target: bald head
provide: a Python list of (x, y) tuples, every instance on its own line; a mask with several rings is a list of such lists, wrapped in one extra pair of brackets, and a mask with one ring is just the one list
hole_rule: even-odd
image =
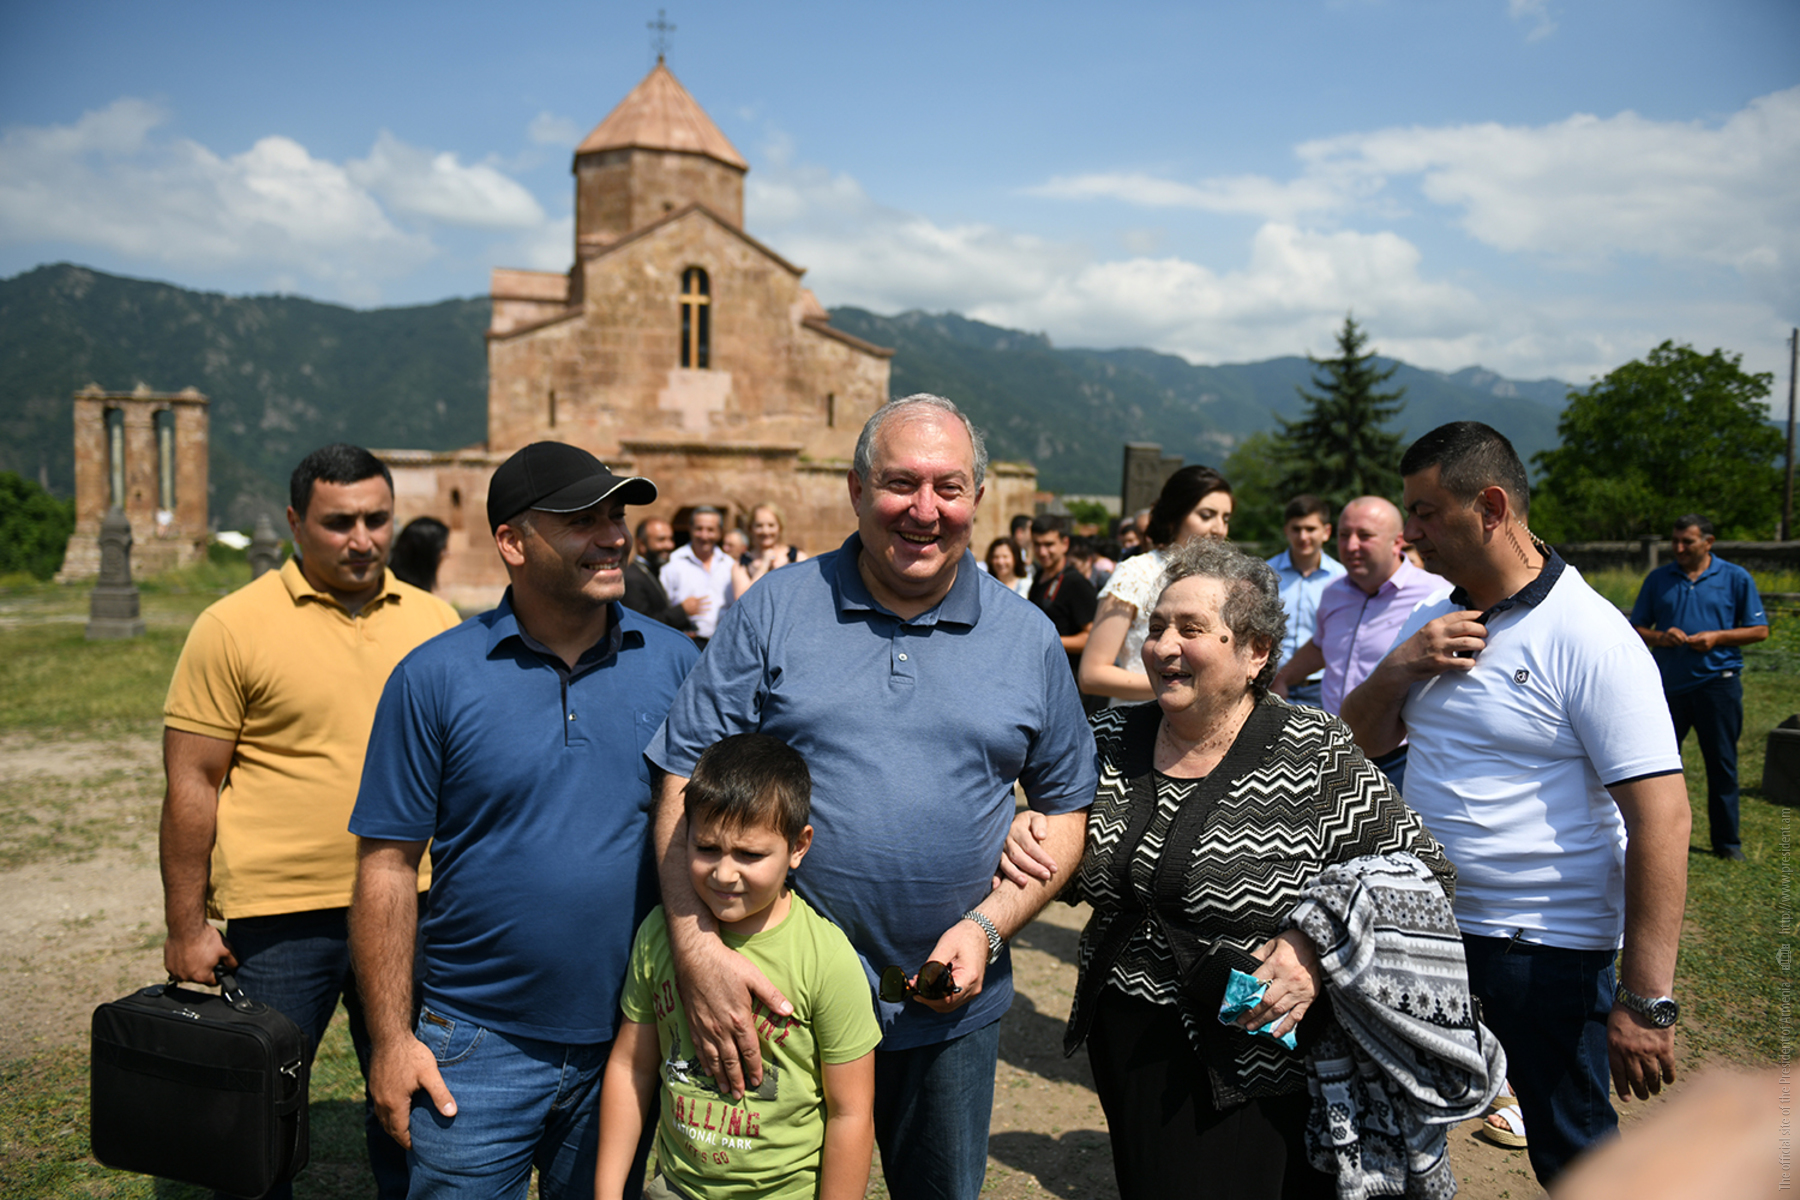
[(1343, 509), (1338, 526), (1339, 557), (1352, 583), (1371, 596), (1395, 573), (1403, 559), (1401, 548), (1402, 513), (1390, 500), (1376, 496), (1364, 496), (1351, 501)]

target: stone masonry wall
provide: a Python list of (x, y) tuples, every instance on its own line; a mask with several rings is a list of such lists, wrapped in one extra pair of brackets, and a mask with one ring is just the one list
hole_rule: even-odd
[[(156, 393), (143, 386), (130, 393), (109, 393), (91, 385), (74, 395), (74, 427), (76, 490), (76, 521), (58, 581), (84, 581), (97, 577), (100, 563), (99, 531), (111, 499), (111, 466), (106, 413), (118, 409), (123, 419), (124, 512), (133, 529), (133, 573), (145, 576), (204, 558), (208, 535), (208, 399), (191, 387), (177, 393)], [(156, 415), (164, 410), (173, 413), (175, 505), (170, 510), (161, 507)]]

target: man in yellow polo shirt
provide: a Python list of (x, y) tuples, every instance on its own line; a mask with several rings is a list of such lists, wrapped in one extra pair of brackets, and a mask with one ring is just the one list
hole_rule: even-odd
[[(368, 1039), (348, 953), (346, 914), (356, 871), (356, 839), (347, 831), (378, 699), (393, 667), (415, 647), (460, 622), (450, 605), (397, 579), (384, 566), (393, 535), (393, 489), (389, 470), (365, 449), (336, 443), (308, 454), (292, 474), (287, 515), (298, 557), (209, 607), (198, 618), (183, 649), (165, 705), (165, 794), (160, 841), (167, 933), (164, 964), (174, 978), (210, 984), (220, 961), (233, 965), (244, 991), (296, 1020), (315, 1048), (341, 996), (349, 1013), (351, 1036), (367, 1078)], [(406, 1155), (371, 1118), (366, 1124), (370, 1157), (382, 1198), (406, 1195)], [(223, 936), (206, 918), (225, 919)]]

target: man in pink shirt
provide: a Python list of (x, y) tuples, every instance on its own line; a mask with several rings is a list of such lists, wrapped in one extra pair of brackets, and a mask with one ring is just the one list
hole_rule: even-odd
[[(1416, 606), (1449, 591), (1446, 583), (1409, 563), (1402, 552), (1402, 514), (1390, 500), (1368, 495), (1347, 503), (1339, 519), (1337, 540), (1345, 575), (1327, 586), (1318, 602), (1313, 638), (1298, 649), (1276, 674), (1270, 689), (1286, 697), (1288, 688), (1323, 668), (1322, 707), (1333, 715), (1339, 713), (1344, 696), (1364, 680), (1390, 649), (1396, 635)], [(1407, 746), (1403, 745), (1375, 762), (1399, 789), (1403, 780)]]

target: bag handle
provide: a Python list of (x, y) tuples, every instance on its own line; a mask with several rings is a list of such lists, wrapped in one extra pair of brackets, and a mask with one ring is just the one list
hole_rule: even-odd
[[(214, 968), (215, 983), (221, 988), (221, 998), (235, 1010), (247, 1013), (253, 1013), (261, 1009), (258, 1003), (248, 998), (237, 981), (234, 972), (228, 967), (228, 960), (221, 958)], [(183, 982), (171, 974), (168, 981), (160, 990), (165, 994), (171, 989), (178, 989)]]

